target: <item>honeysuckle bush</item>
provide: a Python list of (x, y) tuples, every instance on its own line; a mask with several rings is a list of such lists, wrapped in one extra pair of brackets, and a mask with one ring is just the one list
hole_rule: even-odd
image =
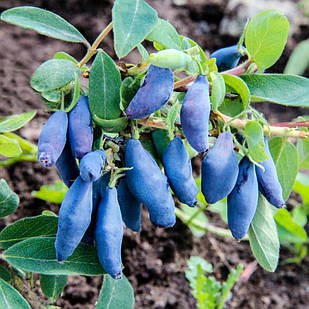
[[(293, 188), (299, 169), (309, 169), (309, 149), (308, 118), (302, 115), (288, 123), (269, 124), (263, 115), (254, 108), (252, 103), (265, 104), (278, 104), (291, 107), (309, 107), (308, 91), (309, 79), (297, 75), (265, 73), (281, 56), (288, 37), (289, 23), (286, 17), (276, 10), (268, 10), (260, 13), (247, 23), (237, 45), (232, 48), (238, 59), (220, 64), (220, 54), (212, 58), (193, 40), (178, 33), (171, 23), (158, 17), (157, 12), (143, 0), (116, 0), (112, 12), (112, 20), (92, 44), (72, 25), (56, 14), (36, 7), (16, 7), (3, 12), (0, 17), (4, 21), (64, 41), (85, 45), (88, 53), (79, 61), (61, 50), (40, 66), (31, 77), (31, 86), (40, 96), (48, 111), (69, 113), (74, 110), (81, 97), (87, 97), (94, 133), (93, 150), (104, 150), (106, 161), (103, 173), (112, 175), (107, 189), (112, 191), (121, 176), (133, 174), (141, 166), (126, 166), (124, 162), (124, 142), (131, 139), (141, 141), (145, 150), (138, 148), (142, 154), (146, 150), (154, 157), (148, 162), (152, 166), (162, 166), (162, 157), (167, 144), (177, 136), (181, 138), (191, 159), (195, 156), (207, 157), (209, 135), (210, 152), (218, 136), (225, 132), (232, 138), (230, 145), (239, 162), (243, 157), (252, 171), (258, 169), (265, 170), (264, 163), (273, 160), (283, 199), (287, 200)], [(40, 274), (41, 289), (49, 300), (36, 299), (28, 295), (28, 301), (36, 308), (46, 308), (56, 301), (66, 284), (68, 275), (104, 276), (104, 281), (96, 308), (130, 308), (134, 306), (133, 290), (125, 276), (117, 280), (106, 274), (102, 266), (102, 251), (98, 259), (96, 247), (81, 241), (70, 257), (60, 262), (54, 247), (58, 224), (58, 215), (48, 211), (39, 216), (20, 219), (1, 231), (0, 242), (2, 249), (3, 266), (0, 273), (1, 299), (11, 306), (21, 308), (31, 308), (21, 294), (25, 278), (33, 273)], [(297, 236), (305, 243), (308, 236), (303, 227), (308, 214), (304, 197), (304, 205), (291, 213), (284, 209), (277, 209), (270, 204), (260, 192), (257, 205), (251, 205), (248, 234), (242, 239), (249, 240), (252, 251), (260, 265), (268, 271), (274, 271), (278, 265), (280, 241), (293, 242)], [(135, 99), (139, 89), (153, 83), (159, 92), (158, 81), (145, 76), (151, 67), (165, 69), (172, 73), (174, 84), (171, 95), (156, 109), (139, 117), (134, 117), (134, 108), (129, 106)], [(196, 178), (199, 190), (196, 203), (198, 208), (190, 208), (184, 205), (175, 209), (176, 216), (187, 223), (196, 235), (209, 231), (222, 236), (231, 237), (231, 233), (226, 229), (218, 228), (209, 223), (203, 212), (206, 208), (220, 213), (226, 219), (226, 198), (208, 207), (201, 191), (201, 178)], [(181, 117), (185, 102), (194, 100), (194, 96), (189, 96), (200, 83), (205, 100), (210, 98), (211, 108), (206, 114), (207, 118)], [(112, 30), (114, 35), (114, 49), (119, 60), (135, 49), (140, 53), (140, 61), (134, 64), (112, 59), (99, 45)], [(43, 187), (33, 195), (60, 204), (65, 197), (68, 189), (63, 183)], [(14, 154), (20, 160), (25, 160), (20, 151), (26, 151), (27, 142), (4, 132), (3, 138), (16, 148)], [(16, 197), (3, 181), (3, 207), (10, 207), (12, 196)], [(193, 141), (196, 133), (200, 133), (205, 142), (200, 149)], [(142, 109), (158, 94), (150, 88)], [(151, 41), (156, 51), (150, 54), (143, 44), (144, 40)], [(302, 184), (307, 176), (299, 174), (296, 190), (303, 190)], [(193, 128), (199, 128), (199, 132), (187, 130), (188, 121)], [(39, 157), (39, 161), (47, 165), (48, 157)], [(258, 186), (255, 180), (254, 194), (258, 195)], [(14, 148), (3, 147), (0, 139), (0, 151)], [(36, 150), (32, 144), (30, 152), (31, 158)], [(201, 108), (201, 115), (205, 115), (205, 110)], [(269, 155), (265, 144), (269, 143)], [(242, 179), (248, 178), (243, 171)], [(30, 121), (31, 112), (26, 118)]]

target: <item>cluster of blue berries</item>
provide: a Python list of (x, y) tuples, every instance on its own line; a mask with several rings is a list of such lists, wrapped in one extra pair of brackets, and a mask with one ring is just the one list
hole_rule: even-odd
[[(126, 141), (125, 150), (125, 165), (127, 169), (125, 177), (119, 181), (116, 189), (112, 174), (103, 170), (106, 164), (106, 153), (102, 150), (93, 150), (93, 125), (87, 97), (81, 96), (76, 105), (68, 114), (62, 111), (55, 112), (45, 124), (39, 137), (38, 160), (43, 166), (47, 167), (55, 165), (60, 176), (69, 189), (61, 205), (55, 245), (57, 260), (62, 261), (70, 257), (81, 241), (96, 245), (99, 259), (105, 271), (115, 278), (120, 278), (122, 273), (121, 248), (123, 233), (122, 220), (132, 231), (139, 231), (141, 227), (141, 208), (143, 203), (149, 212), (151, 222), (158, 227), (172, 227), (176, 222), (174, 201), (171, 190), (180, 202), (192, 207), (197, 204), (198, 189), (192, 174), (191, 160), (181, 138), (177, 136), (169, 141), (161, 155), (164, 173), (150, 153), (144, 148), (140, 140), (132, 138)], [(262, 193), (270, 203), (277, 207), (282, 207), (284, 203), (281, 186), (265, 138), (265, 151), (270, 159), (261, 163), (265, 169), (257, 168), (245, 155), (239, 163), (234, 148), (233, 137), (230, 132), (221, 133), (209, 151), (208, 138), (208, 127), (211, 108), (208, 78), (200, 74), (189, 88), (183, 101), (180, 113), (181, 128), (190, 145), (199, 153), (205, 155), (202, 166), (202, 191), (208, 203), (214, 203), (228, 196), (228, 225), (234, 237), (240, 239), (247, 233), (258, 203), (258, 190)], [(126, 109), (126, 114), (129, 119), (137, 119), (144, 118), (161, 109), (171, 98), (174, 88), (174, 76), (172, 70), (151, 65), (141, 86)], [(210, 57), (215, 57), (219, 71), (229, 69), (237, 65), (240, 55), (236, 45), (213, 53)]]

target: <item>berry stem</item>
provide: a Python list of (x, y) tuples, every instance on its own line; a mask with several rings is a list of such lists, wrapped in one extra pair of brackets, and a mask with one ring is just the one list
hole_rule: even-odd
[(97, 50), (98, 47), (103, 40), (112, 29), (113, 28), (113, 24), (111, 21), (106, 28), (102, 31), (96, 39), (95, 41), (89, 49), (88, 47), (88, 50), (86, 54), (83, 59), (79, 62), (78, 67), (80, 68), (88, 62), (92, 57), (92, 56), (96, 54)]

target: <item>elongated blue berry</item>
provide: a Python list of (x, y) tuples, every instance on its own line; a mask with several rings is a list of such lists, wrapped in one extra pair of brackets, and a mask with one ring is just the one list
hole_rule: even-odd
[(128, 118), (133, 119), (137, 119), (144, 118), (157, 111), (164, 105), (168, 102), (173, 92), (174, 86), (174, 77), (171, 69), (161, 68), (151, 65), (147, 73), (143, 83), (141, 87), (137, 92), (132, 100), (126, 110), (126, 114)]
[(101, 150), (97, 150), (87, 154), (81, 159), (80, 164), (80, 174), (83, 180), (86, 181), (95, 181), (99, 179), (102, 173), (105, 164), (106, 156), (105, 152)]
[(80, 176), (75, 181), (69, 189), (62, 202), (59, 214), (58, 227), (55, 244), (56, 254), (57, 260), (60, 261), (66, 260), (74, 251), (80, 242), (90, 223), (92, 210), (92, 183), (83, 181)]
[(77, 160), (73, 157), (72, 152), (70, 146), (67, 142), (60, 156), (56, 162), (56, 168), (62, 180), (68, 188), (69, 187), (70, 187), (78, 176), (79, 176), (79, 170), (76, 161)]
[(248, 231), (250, 225), (255, 213), (257, 207), (258, 201), (258, 184), (254, 164), (250, 162), (248, 158), (244, 157), (241, 161), (239, 165), (239, 172), (235, 187), (232, 191), (228, 196), (227, 204), (228, 216), (228, 226), (231, 231), (234, 238), (239, 239), (243, 238)]
[(282, 188), (278, 178), (276, 167), (270, 152), (267, 138), (264, 138), (265, 145), (264, 150), (267, 155), (269, 159), (260, 163), (264, 167), (265, 171), (258, 167), (256, 168), (256, 172), (260, 190), (269, 203), (273, 205), (278, 208), (282, 208), (285, 204), (282, 193)]
[(210, 58), (216, 58), (216, 64), (219, 72), (229, 70), (237, 66), (241, 56), (238, 49), (238, 45), (233, 45), (233, 46), (222, 48), (218, 50), (217, 50), (210, 55)]
[(186, 95), (181, 108), (181, 123), (183, 132), (189, 143), (194, 149), (200, 153), (205, 152), (208, 148), (208, 126), (210, 111), (209, 84), (206, 76), (200, 74), (195, 81), (190, 87)]
[(136, 232), (140, 231), (141, 227), (141, 202), (139, 202), (137, 198), (131, 193), (126, 183), (126, 179), (122, 179), (119, 183), (118, 188), (117, 186), (118, 201), (120, 206), (122, 218), (127, 227)]
[(40, 134), (38, 142), (38, 153), (37, 157), (40, 164), (45, 167), (49, 167), (54, 165), (61, 154), (65, 146), (66, 142), (67, 131), (68, 125), (68, 118), (66, 113), (62, 111), (57, 111), (49, 117)]
[(108, 185), (110, 178), (110, 173), (106, 173), (97, 180), (92, 183), (92, 205), (93, 205), (91, 218), (91, 222), (86, 231), (82, 239), (82, 242), (93, 245), (94, 240), (94, 235), (97, 210), (100, 202), (103, 197), (105, 190)]
[(105, 271), (115, 279), (120, 279), (122, 274), (121, 251), (121, 247), (123, 235), (123, 228), (120, 207), (117, 198), (117, 192), (116, 188), (112, 188), (106, 187), (103, 197), (99, 205), (96, 220), (95, 235), (95, 239), (98, 256), (101, 264)]
[(73, 155), (75, 158), (80, 159), (86, 154), (92, 150), (93, 136), (93, 131), (92, 120), (88, 105), (88, 98), (84, 96), (81, 96), (78, 101), (76, 105), (73, 109), (69, 114), (69, 140)]
[(170, 141), (163, 154), (162, 160), (165, 172), (168, 178), (168, 180), (173, 191), (179, 200), (179, 201), (192, 207), (196, 205), (197, 201), (198, 188), (193, 177), (192, 172), (192, 168), (191, 161), (183, 143), (180, 137), (176, 137), (171, 141)]
[(143, 147), (139, 141), (134, 139), (129, 139), (126, 144), (125, 159), (127, 167), (133, 167), (133, 169), (127, 171), (126, 175), (126, 179), (129, 190), (133, 193), (134, 196), (146, 206), (149, 212), (151, 222), (157, 226), (162, 227), (170, 227), (174, 225), (176, 221), (174, 207), (174, 203), (166, 176), (161, 171), (157, 164), (152, 157)]
[(207, 202), (213, 204), (227, 196), (233, 189), (236, 183), (239, 170), (237, 157), (234, 151), (233, 140), (232, 134), (228, 132), (225, 132), (220, 134), (216, 141), (203, 160), (202, 169), (202, 192)]

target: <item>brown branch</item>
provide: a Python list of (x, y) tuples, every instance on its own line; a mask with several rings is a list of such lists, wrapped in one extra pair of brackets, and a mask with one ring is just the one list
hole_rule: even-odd
[[(264, 126), (264, 132), (271, 135), (276, 136), (283, 136), (299, 138), (305, 138), (309, 137), (309, 132), (301, 131), (293, 129), (289, 127), (282, 127), (270, 125), (271, 126)], [(163, 129), (168, 130), (167, 125), (163, 121), (158, 118), (152, 118), (152, 120), (144, 119), (142, 119), (138, 120), (138, 124), (154, 128)], [(234, 119), (231, 121), (232, 118), (223, 114), (219, 112), (211, 114), (215, 117), (219, 117), (225, 122), (229, 122), (231, 120), (230, 125), (238, 128), (242, 128), (246, 126), (247, 120), (238, 119)]]
[(286, 122), (271, 124), (271, 126), (278, 127), (287, 127), (292, 128), (305, 127), (309, 127), (309, 121), (302, 121), (297, 122)]

